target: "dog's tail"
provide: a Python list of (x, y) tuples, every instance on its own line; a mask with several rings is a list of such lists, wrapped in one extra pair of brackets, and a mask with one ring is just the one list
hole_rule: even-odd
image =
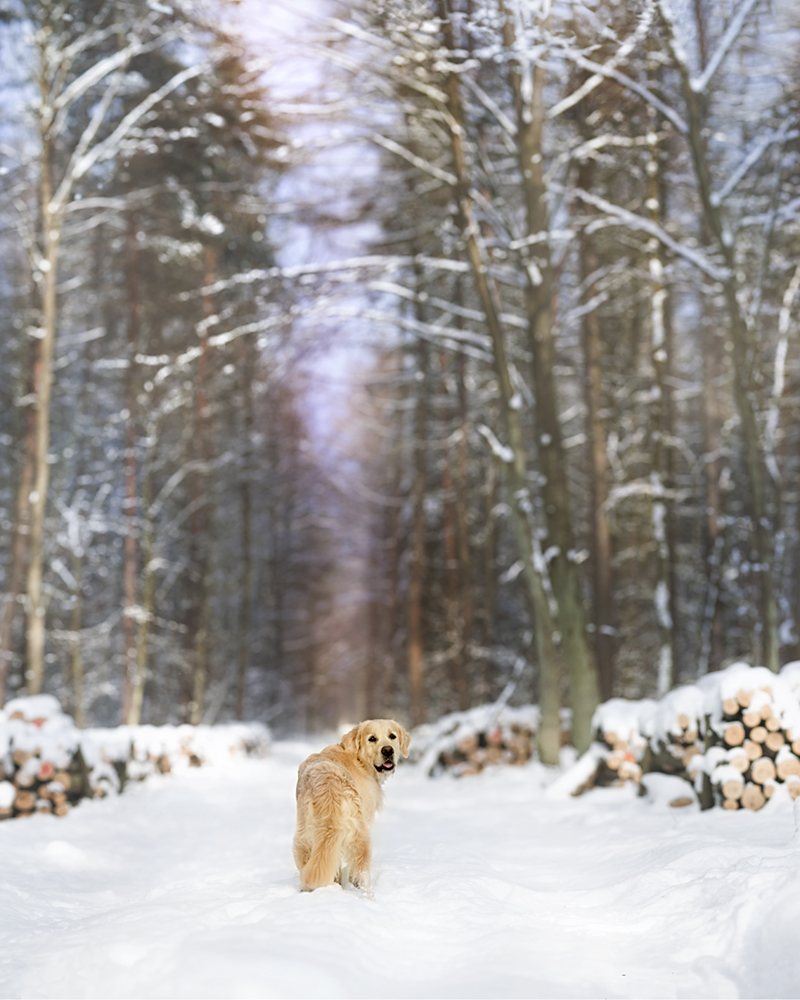
[(301, 873), (303, 881), (308, 888), (313, 890), (333, 883), (341, 866), (344, 832), (339, 825), (329, 821), (321, 825), (318, 829), (313, 848), (310, 856)]

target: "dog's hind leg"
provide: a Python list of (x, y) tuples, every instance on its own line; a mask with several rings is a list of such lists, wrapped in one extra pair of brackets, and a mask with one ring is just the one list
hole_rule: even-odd
[(301, 870), (301, 877), (306, 887), (313, 890), (333, 883), (341, 867), (341, 859), (343, 834), (340, 828), (332, 824), (325, 824), (318, 828), (313, 848), (307, 862)]
[(307, 841), (303, 840), (299, 836), (295, 836), (293, 843), (293, 854), (296, 866), (301, 873), (309, 859), (311, 852), (311, 848)]

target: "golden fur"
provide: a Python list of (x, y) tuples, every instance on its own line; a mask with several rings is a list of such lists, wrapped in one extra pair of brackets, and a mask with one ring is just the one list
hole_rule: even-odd
[(297, 826), (293, 844), (294, 859), (300, 873), (302, 888), (307, 891), (344, 880), (344, 867), (350, 882), (368, 895), (370, 891), (370, 828), (376, 813), (383, 803), (382, 783), (394, 769), (398, 760), (398, 751), (407, 758), (410, 736), (395, 720), (367, 720), (343, 736), (340, 742), (308, 757), (299, 767), (297, 787)]

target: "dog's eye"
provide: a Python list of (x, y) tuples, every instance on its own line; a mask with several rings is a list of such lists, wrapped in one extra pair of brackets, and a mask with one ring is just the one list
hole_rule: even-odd
[(390, 733), (389, 738), (393, 740), (397, 738), (396, 737), (395, 734), (391, 734)]
[(368, 739), (369, 742), (375, 742), (377, 741), (377, 737), (373, 735), (372, 737), (371, 735)]

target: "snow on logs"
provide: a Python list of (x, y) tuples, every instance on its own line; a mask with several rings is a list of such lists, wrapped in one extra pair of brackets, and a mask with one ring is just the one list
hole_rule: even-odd
[(154, 773), (167, 773), (183, 767), (194, 767), (225, 756), (264, 755), (269, 745), (269, 732), (259, 723), (216, 726), (141, 726), (110, 729), (79, 730), (51, 695), (39, 695), (10, 700), (0, 712), (0, 819), (47, 813), (62, 817), (82, 798), (100, 798), (120, 792), (127, 781), (143, 779)]
[(703, 770), (723, 808), (730, 810), (744, 809), (759, 810), (782, 785), (792, 800), (800, 796), (800, 703), (797, 696), (797, 664), (788, 664), (778, 676), (761, 667), (749, 668), (737, 663), (720, 674), (718, 704), (710, 706), (708, 717), (708, 748), (703, 759)]
[(37, 812), (64, 816), (74, 802), (88, 793), (88, 773), (81, 753), (77, 730), (71, 720), (63, 714), (56, 699), (46, 695), (10, 700), (0, 714), (0, 819), (32, 815)]
[(635, 702), (620, 698), (613, 698), (599, 706), (592, 721), (597, 745), (595, 752), (598, 759), (596, 771), (584, 781), (579, 790), (595, 786), (604, 787), (632, 782), (639, 783), (642, 775), (642, 761), (648, 744), (641, 731), (641, 719), (656, 703), (648, 700)]
[(499, 764), (522, 765), (531, 760), (535, 747), (535, 737), (539, 722), (538, 706), (507, 707), (489, 703), (466, 711), (452, 713), (433, 723), (416, 727), (412, 733), (410, 762), (418, 764), (425, 772), (432, 776), (446, 771), (458, 777), (478, 774), (485, 768)]
[[(717, 804), (728, 810), (760, 810), (779, 788), (794, 799), (800, 796), (800, 661), (787, 664), (777, 676), (764, 668), (736, 663), (722, 671), (704, 676), (697, 684), (674, 689), (658, 702), (614, 699), (599, 706), (594, 718), (596, 768), (589, 778), (577, 772), (574, 795), (590, 787), (646, 782), (647, 773), (661, 773), (683, 777), (701, 799), (705, 785), (705, 805)], [(680, 796), (681, 803), (694, 799)]]

